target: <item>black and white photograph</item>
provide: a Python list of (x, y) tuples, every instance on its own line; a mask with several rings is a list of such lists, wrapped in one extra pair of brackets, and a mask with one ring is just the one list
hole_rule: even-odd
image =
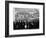
[(39, 29), (39, 9), (31, 8), (14, 8), (13, 16), (14, 14), (13, 21), (13, 29), (15, 30), (19, 29), (17, 30), (26, 29)]
[(8, 2), (4, 5), (6, 5), (6, 10), (5, 10), (7, 15), (6, 16), (7, 20), (6, 18), (6, 28), (5, 26), (6, 30), (6, 34), (5, 32), (6, 36), (11, 36), (9, 37), (14, 36), (12, 37), (16, 36), (20, 36), (33, 35), (31, 36), (36, 35), (44, 35), (44, 3), (37, 3), (31, 2), (33, 3), (29, 2), (23, 2), (25, 3), (21, 2), (16, 2), (12, 1), (14, 2)]

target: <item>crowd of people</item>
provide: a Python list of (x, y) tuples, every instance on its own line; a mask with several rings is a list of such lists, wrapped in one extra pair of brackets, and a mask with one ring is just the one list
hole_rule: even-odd
[(14, 24), (14, 30), (19, 29), (35, 29), (39, 28), (39, 20), (35, 19), (35, 20), (29, 22), (27, 21), (22, 21), (12, 23)]

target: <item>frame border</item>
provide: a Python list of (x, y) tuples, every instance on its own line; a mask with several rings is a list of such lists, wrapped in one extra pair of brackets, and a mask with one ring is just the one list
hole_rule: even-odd
[[(5, 1), (5, 37), (14, 37), (25, 36), (34, 36), (41, 35), (45, 35), (45, 3), (35, 2), (24, 2), (20, 1), (22, 2), (18, 1)], [(43, 33), (33, 34), (28, 34), (16, 35), (9, 35), (9, 3), (15, 3), (26, 4), (34, 4), (39, 5), (43, 5)]]

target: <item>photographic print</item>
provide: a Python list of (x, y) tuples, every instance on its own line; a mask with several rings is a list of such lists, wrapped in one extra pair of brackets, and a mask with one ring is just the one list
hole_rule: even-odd
[(13, 16), (14, 14), (13, 21), (13, 26), (14, 30), (15, 30), (19, 29), (17, 30), (22, 29), (39, 29), (39, 9), (31, 8), (14, 8), (13, 11), (14, 9)]
[(38, 3), (30, 2), (26, 2), (22, 3), (24, 2), (20, 2), (14, 1), (16, 2), (12, 1), (6, 1), (5, 4), (6, 11), (5, 9), (6, 13), (6, 18), (5, 16), (6, 20), (5, 23), (6, 21), (5, 30), (5, 36), (8, 37), (13, 37), (16, 36), (14, 37), (19, 36), (27, 36), (40, 35), (44, 35), (44, 22), (45, 24), (44, 19), (44, 3)]

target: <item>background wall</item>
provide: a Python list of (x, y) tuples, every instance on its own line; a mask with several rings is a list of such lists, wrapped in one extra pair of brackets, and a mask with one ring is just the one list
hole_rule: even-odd
[[(0, 38), (5, 38), (5, 0), (0, 0)], [(45, 7), (46, 7), (46, 0), (9, 0), (9, 1), (25, 1), (26, 2), (27, 1), (27, 2), (42, 2), (45, 3)], [(15, 37), (15, 38), (46, 38), (46, 33), (45, 33), (45, 35), (41, 35), (41, 36), (24, 36), (24, 37)], [(45, 32), (46, 32), (46, 28), (45, 28)], [(46, 16), (46, 13), (45, 13), (45, 16)], [(6, 0), (7, 2), (8, 0)], [(46, 8), (45, 9), (46, 10)], [(46, 22), (46, 20), (45, 21)], [(45, 11), (46, 12), (46, 11)], [(46, 18), (45, 18), (46, 19)], [(46, 24), (45, 25), (46, 25)], [(46, 26), (45, 26), (46, 27)]]

